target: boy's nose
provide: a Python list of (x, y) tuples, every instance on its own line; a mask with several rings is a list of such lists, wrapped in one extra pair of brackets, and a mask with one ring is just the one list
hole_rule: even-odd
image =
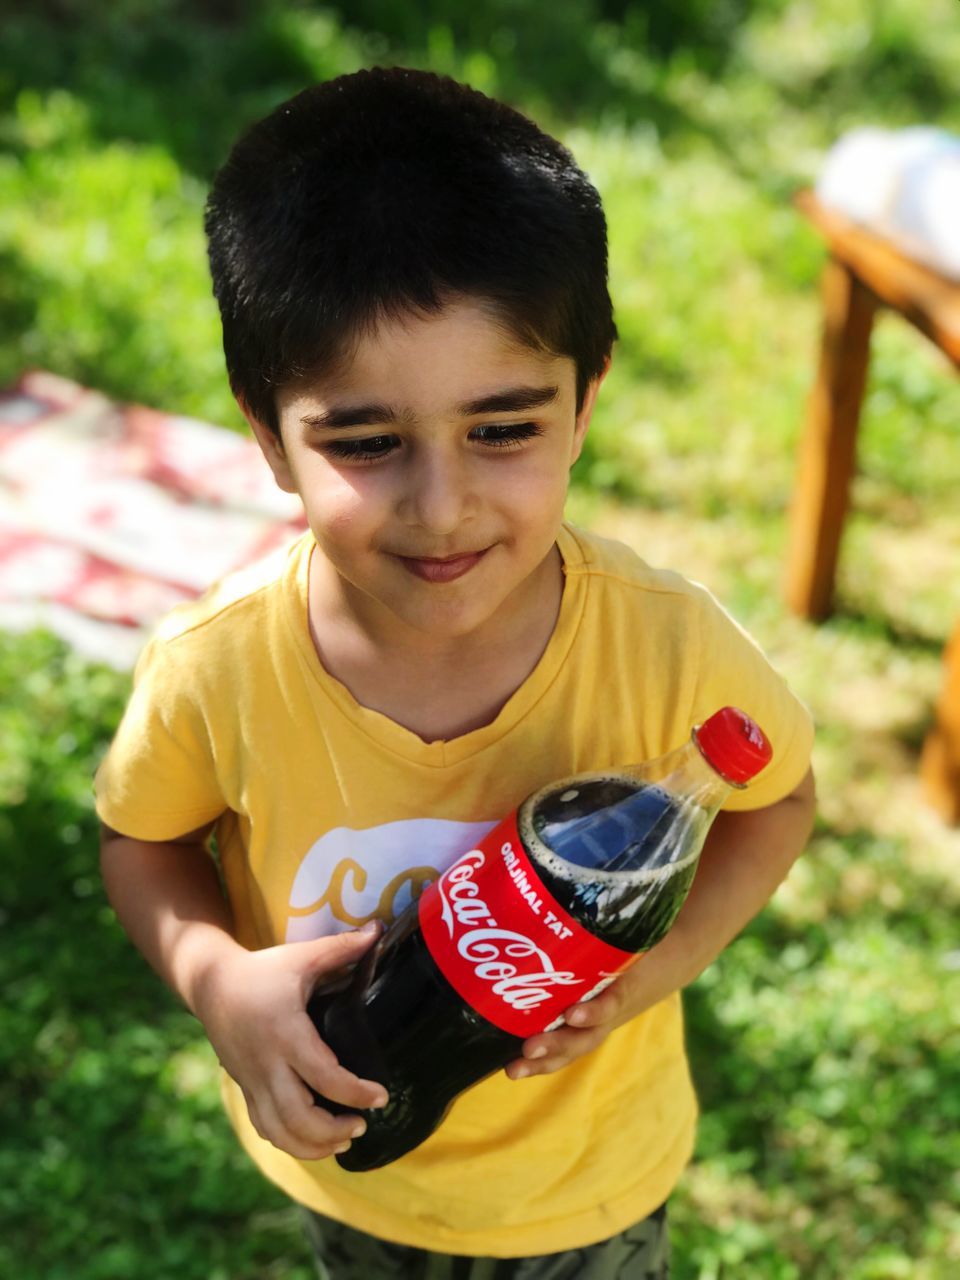
[(401, 502), (400, 513), (406, 522), (419, 527), (437, 536), (445, 536), (455, 532), (464, 519), (468, 517), (476, 506), (476, 498), (472, 489), (468, 469), (461, 460), (442, 451), (438, 450), (423, 455), (411, 465)]

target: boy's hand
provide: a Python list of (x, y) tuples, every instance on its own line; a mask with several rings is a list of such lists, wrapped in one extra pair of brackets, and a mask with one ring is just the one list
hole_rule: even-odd
[(194, 1007), (224, 1068), (242, 1090), (254, 1128), (266, 1141), (300, 1159), (317, 1160), (346, 1149), (366, 1126), (358, 1115), (334, 1116), (316, 1105), (306, 1084), (333, 1101), (361, 1110), (384, 1105), (388, 1098), (381, 1084), (359, 1078), (339, 1065), (333, 1053), (321, 1039), (305, 1009), (318, 977), (356, 963), (380, 934), (378, 925), (302, 943), (285, 944), (257, 951), (235, 950), (204, 974)]
[(623, 1025), (647, 1006), (639, 965), (633, 965), (620, 975), (612, 985), (588, 1002), (572, 1006), (565, 1015), (567, 1025), (550, 1032), (543, 1032), (526, 1040), (522, 1047), (522, 1058), (514, 1059), (504, 1070), (511, 1080), (555, 1072), (598, 1047), (610, 1032)]

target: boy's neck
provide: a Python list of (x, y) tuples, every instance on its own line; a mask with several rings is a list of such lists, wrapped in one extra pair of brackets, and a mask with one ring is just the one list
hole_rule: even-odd
[(411, 628), (393, 627), (389, 634), (364, 625), (343, 594), (333, 591), (319, 549), (315, 549), (311, 565), (308, 616), (313, 645), (325, 670), (343, 684), (361, 705), (380, 712), (427, 741), (450, 740), (492, 722), (510, 697), (533, 671), (553, 634), (559, 614), (564, 584), (561, 554), (555, 545), (537, 572), (525, 583), (522, 598), (516, 594), (479, 630), (466, 636), (434, 637)]

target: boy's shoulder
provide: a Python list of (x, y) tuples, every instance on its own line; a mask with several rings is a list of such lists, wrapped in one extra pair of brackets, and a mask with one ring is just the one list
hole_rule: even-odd
[(676, 570), (652, 566), (629, 545), (617, 539), (600, 535), (565, 522), (563, 550), (566, 576), (571, 577), (585, 577), (614, 590), (624, 587), (666, 598), (665, 602), (701, 604), (713, 598), (706, 588)]
[(311, 536), (307, 531), (291, 544), (286, 544), (225, 576), (213, 584), (199, 598), (177, 606), (158, 623), (151, 638), (157, 644), (171, 644), (177, 642), (205, 643), (209, 640), (220, 645), (230, 636), (246, 633), (263, 625), (267, 617), (281, 609), (285, 586), (296, 582), (304, 558), (308, 553)]
[(635, 645), (642, 634), (661, 655), (670, 654), (673, 661), (681, 650), (691, 660), (708, 652), (713, 645), (729, 642), (737, 652), (744, 643), (755, 648), (754, 639), (708, 587), (678, 570), (653, 566), (625, 542), (565, 524), (563, 547), (567, 580), (584, 585), (581, 595), (584, 621), (590, 620), (591, 628), (580, 633), (609, 649), (616, 641), (626, 646)]

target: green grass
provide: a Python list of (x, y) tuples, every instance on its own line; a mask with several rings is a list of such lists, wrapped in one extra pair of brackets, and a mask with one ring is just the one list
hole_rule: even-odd
[[(50, 0), (0, 27), (0, 383), (29, 366), (47, 367), (117, 395), (241, 428), (226, 385), (200, 227), (206, 183), (238, 129), (308, 82), (380, 59), (447, 69), (526, 107), (564, 136), (600, 187), (609, 214), (613, 289), (622, 337), (572, 493), (571, 514), (706, 583), (748, 625), (817, 716), (820, 819), (810, 848), (768, 909), (687, 993), (690, 1050), (704, 1110), (696, 1159), (673, 1200), (673, 1232), (678, 1280), (948, 1280), (960, 1267), (960, 1039), (952, 1013), (960, 1002), (958, 837), (922, 804), (917, 759), (940, 681), (940, 651), (959, 612), (960, 386), (931, 347), (892, 317), (878, 323), (835, 618), (817, 629), (787, 616), (779, 594), (795, 448), (816, 352), (822, 246), (788, 204), (837, 133), (858, 123), (932, 121), (959, 130), (960, 25), (954, 0), (935, 0), (919, 15), (911, 0), (773, 0), (679, 7), (579, 0), (562, 7), (506, 1), (471, 7), (438, 0), (425, 11), (367, 0), (352, 7), (131, 0), (100, 8)], [(0, 848), (3, 852), (0, 1053), (0, 1273), (26, 1280), (129, 1280), (130, 1276), (305, 1280), (311, 1273), (295, 1213), (239, 1152), (218, 1105), (212, 1051), (122, 935), (97, 882), (90, 775), (121, 710), (127, 679), (79, 661), (49, 636), (0, 637)]]

